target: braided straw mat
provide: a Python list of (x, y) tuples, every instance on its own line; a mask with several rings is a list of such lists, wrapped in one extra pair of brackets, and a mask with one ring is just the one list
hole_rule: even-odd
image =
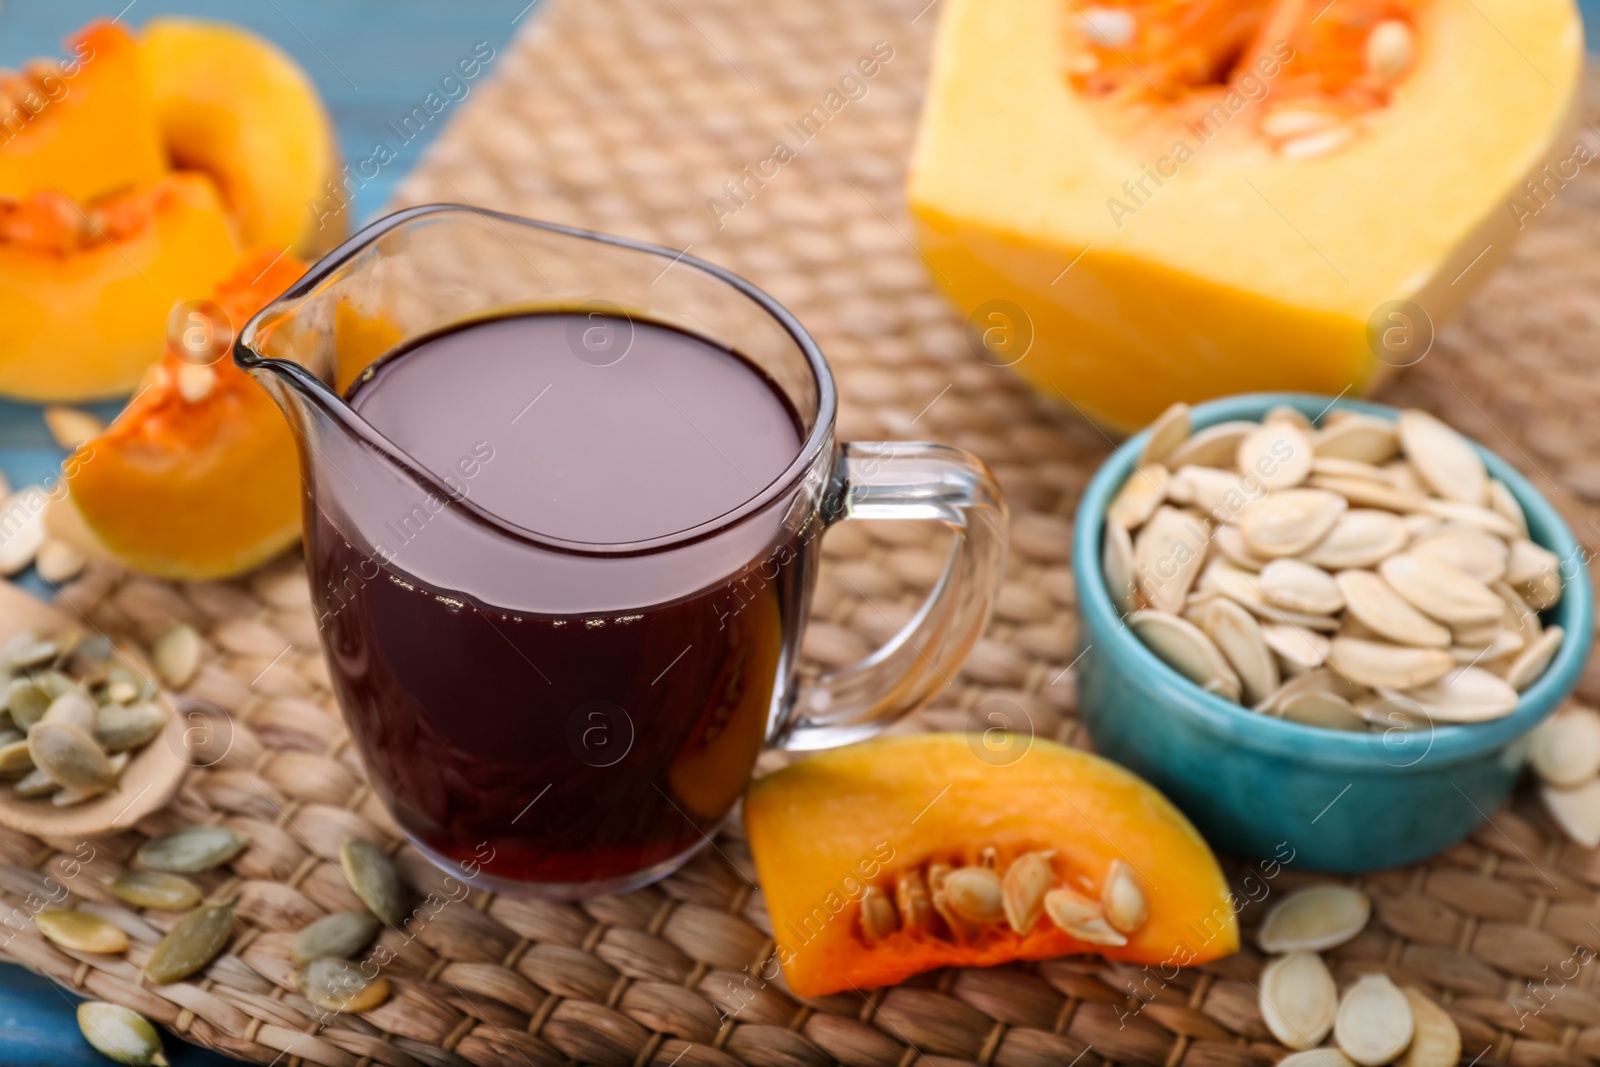
[[(238, 827), (254, 842), (228, 869), (204, 877), (211, 897), (239, 897), (237, 940), (198, 982), (145, 987), (139, 971), (168, 915), (122, 916), (139, 934), (126, 958), (68, 956), (19, 922), (3, 951), (76, 992), (129, 1005), (192, 1040), (252, 1061), (325, 1065), (542, 1064), (910, 1067), (914, 1063), (1181, 1065), (1268, 1064), (1283, 1055), (1259, 1017), (1255, 983), (1264, 960), (1254, 949), (1166, 980), (1091, 958), (925, 974), (897, 988), (801, 1001), (759, 975), (773, 945), (756, 875), (737, 823), (677, 875), (630, 895), (566, 905), (475, 895), (440, 909), (412, 936), (387, 930), (394, 996), (377, 1010), (316, 1025), (314, 1009), (295, 991), (287, 951), (292, 931), (324, 913), (360, 907), (331, 856), (352, 833), (384, 843), (422, 894), (443, 878), (406, 845), (370, 791), (330, 695), (301, 562), (289, 557), (238, 583), (172, 585), (95, 568), (63, 591), (63, 599), (104, 630), (146, 642), (178, 619), (206, 634), (208, 661), (187, 693), (227, 709), (225, 758), (192, 774), (173, 806), (96, 847), (81, 871), (69, 865), (78, 843), (0, 834), (0, 896), (21, 909), (51, 874), (83, 899), (120, 910), (98, 879), (119, 869), (144, 836), (200, 820)], [(932, 292), (908, 234), (901, 189), (936, 14), (917, 0), (822, 0), (754, 5), (734, 0), (548, 0), (399, 194), (406, 203), (453, 200), (606, 230), (691, 250), (749, 276), (793, 309), (828, 351), (841, 385), (843, 439), (932, 438), (969, 448), (992, 463), (1013, 508), (1011, 565), (993, 623), (955, 684), (903, 729), (963, 729), (996, 705), (1023, 712), (1037, 735), (1085, 745), (1074, 714), (1070, 517), (1087, 478), (1112, 445), (1095, 429), (972, 356), (960, 319)], [(1467, 1061), (1537, 1065), (1600, 1062), (1600, 998), (1590, 946), (1600, 947), (1600, 852), (1569, 845), (1524, 794), (1469, 839), (1424, 865), (1357, 878), (1377, 906), (1366, 932), (1328, 955), (1340, 984), (1374, 969), (1422, 987), (1457, 1019)], [(1600, 180), (1588, 171), (1546, 207), (1509, 264), (1382, 399), (1431, 409), (1515, 462), (1558, 503), (1581, 536), (1600, 539), (1600, 382), (1589, 361), (1600, 333)], [(824, 665), (856, 660), (907, 619), (945, 558), (917, 524), (850, 524), (830, 532), (806, 654)], [(720, 229), (707, 204), (880, 40), (895, 50), (864, 98), (853, 102)], [(1284, 870), (1273, 893), (1316, 880)], [(1241, 916), (1248, 938), (1264, 907), (1250, 904)], [(1600, 700), (1600, 676), (1589, 675), (1579, 695)]]

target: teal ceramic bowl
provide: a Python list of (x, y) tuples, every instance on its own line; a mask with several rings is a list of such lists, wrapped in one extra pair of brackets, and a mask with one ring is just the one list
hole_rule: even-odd
[[(1214, 846), (1248, 859), (1273, 858), (1309, 869), (1356, 872), (1409, 864), (1445, 849), (1481, 825), (1505, 801), (1526, 759), (1526, 734), (1572, 693), (1594, 636), (1594, 601), (1583, 549), (1551, 505), (1507, 463), (1480, 447), (1491, 475), (1507, 485), (1526, 513), (1532, 539), (1562, 559), (1563, 597), (1544, 621), (1564, 627), (1566, 639), (1545, 674), (1523, 693), (1514, 713), (1494, 722), (1356, 734), (1318, 729), (1251, 712), (1200, 689), (1154, 655), (1125, 626), (1111, 601), (1100, 567), (1103, 517), (1112, 498), (1132, 471), (1147, 435), (1133, 437), (1097, 472), (1080, 503), (1074, 537), (1074, 565), (1080, 614), (1078, 708), (1098, 752), (1141, 774), (1183, 809)], [(1395, 419), (1395, 408), (1300, 394), (1250, 394), (1198, 405), (1192, 413), (1195, 429), (1234, 419), (1258, 420), (1276, 405), (1290, 405), (1316, 419), (1328, 410), (1345, 409)]]

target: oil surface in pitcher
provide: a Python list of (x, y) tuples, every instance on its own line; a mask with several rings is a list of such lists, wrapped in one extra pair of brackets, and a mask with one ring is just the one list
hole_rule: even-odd
[[(728, 558), (684, 587), (702, 590), (669, 603), (553, 615), (511, 610), (428, 583), (405, 570), (405, 551), (376, 562), (319, 508), (310, 509), (307, 547), (314, 576), (375, 572), (354, 598), (329, 601), (329, 582), (314, 581), (334, 686), (377, 787), (405, 829), (434, 852), (500, 880), (577, 885), (624, 877), (677, 856), (701, 841), (739, 797), (762, 744), (787, 634), (797, 626), (812, 546), (796, 543), (766, 553), (762, 581), (744, 583), (736, 612), (726, 608), (728, 580), (762, 561)], [(542, 312), (479, 321), (417, 341), (379, 361), (350, 391), (354, 410), (425, 468), (491, 515), (530, 531), (570, 541), (613, 544), (664, 536), (710, 521), (752, 498), (785, 470), (802, 448), (802, 430), (789, 401), (761, 371), (737, 353), (667, 326), (580, 313)], [(555, 566), (563, 550), (528, 544), (526, 567)], [(476, 589), (493, 587), (494, 575), (473, 575)]]

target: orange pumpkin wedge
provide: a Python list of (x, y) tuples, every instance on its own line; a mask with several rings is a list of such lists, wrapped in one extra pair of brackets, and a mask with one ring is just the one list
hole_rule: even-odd
[[(802, 998), (887, 985), (939, 966), (981, 966), (1092, 951), (1111, 959), (1165, 967), (1189, 966), (1227, 955), (1239, 948), (1234, 902), (1214, 855), (1186, 818), (1152, 787), (1121, 767), (1090, 754), (1038, 739), (1008, 765), (989, 761), (982, 740), (961, 733), (883, 738), (807, 758), (752, 784), (744, 804), (748, 841), (761, 879), (780, 966), (791, 991)], [(1020, 935), (1007, 918), (969, 921), (975, 912), (955, 909), (983, 905), (985, 882), (1004, 885), (1006, 903), (1034, 920)], [(907, 889), (921, 884), (935, 906), (906, 907)], [(1035, 877), (1011, 877), (1019, 860)], [(1087, 936), (1075, 936), (1051, 920), (1054, 916)], [(1109, 916), (1128, 929), (1119, 932), (1103, 920)], [(941, 907), (939, 885), (949, 894)]]
[(43, 191), (83, 202), (125, 187), (147, 187), (167, 172), (167, 162), (137, 43), (119, 24), (97, 20), (66, 42), (70, 55), (65, 61), (36, 60), (19, 73), (0, 73), (0, 198), (21, 199)]
[(237, 261), (238, 247), (214, 186), (203, 174), (177, 173), (160, 178), (147, 187), (127, 190), (79, 203), (47, 188), (18, 201), (0, 200), (0, 395), (34, 401), (79, 401), (128, 394), (161, 352), (161, 338), (174, 301), (210, 290)]
[[(181, 579), (217, 578), (247, 571), (291, 544), (299, 536), (301, 495), (297, 454), (291, 430), (273, 400), (223, 353), (215, 362), (201, 365), (182, 358), (180, 337), (169, 340), (168, 353), (151, 372), (145, 385), (102, 436), (84, 444), (68, 466), (68, 494), (61, 506), (75, 509), (76, 514), (48, 516), (50, 530), (71, 540), (74, 528), (86, 528), (99, 544), (90, 546), (148, 574)], [(224, 327), (230, 334), (301, 275), (305, 267), (272, 247), (247, 253), (235, 271), (217, 286), (212, 299), (229, 321)]]

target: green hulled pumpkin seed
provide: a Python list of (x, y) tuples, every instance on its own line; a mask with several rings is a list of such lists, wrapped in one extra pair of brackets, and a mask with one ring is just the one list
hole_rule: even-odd
[(5, 707), (18, 729), (25, 731), (43, 718), (51, 703), (51, 699), (42, 688), (26, 677), (11, 680), (6, 687), (3, 698)]
[(26, 739), (11, 742), (0, 748), (0, 775), (16, 776), (27, 774), (34, 766)]
[(290, 946), (290, 957), (296, 966), (303, 966), (312, 961), (323, 958), (347, 959), (359, 953), (371, 943), (380, 930), (380, 923), (370, 914), (358, 912), (347, 912), (328, 915), (309, 924), (296, 935)]
[(232, 829), (220, 826), (196, 826), (186, 828), (146, 841), (136, 853), (137, 862), (146, 869), (177, 873), (191, 873), (210, 870), (236, 857), (250, 843), (247, 836)]
[(51, 670), (34, 676), (36, 684), (40, 687), (51, 701), (66, 693), (80, 690), (81, 687), (75, 679), (59, 671)]
[(124, 871), (106, 884), (112, 893), (125, 902), (138, 907), (169, 911), (183, 911), (198, 905), (203, 897), (197, 885), (180, 875), (154, 870)]
[(352, 837), (346, 839), (341, 848), (341, 866), (354, 891), (375, 915), (386, 925), (397, 926), (405, 919), (406, 893), (395, 867), (386, 855), (373, 843), (364, 839)]
[(43, 770), (34, 769), (13, 785), (13, 792), (19, 799), (34, 799), (48, 795), (61, 787), (55, 782)]
[(207, 966), (226, 946), (231, 936), (234, 917), (234, 903), (201, 907), (188, 914), (158, 943), (147, 962), (145, 973), (155, 984), (166, 984), (186, 978)]
[(182, 689), (192, 680), (198, 669), (202, 652), (200, 638), (193, 628), (185, 624), (177, 624), (163, 634), (152, 647), (152, 660), (163, 682), (171, 689)]
[(28, 633), (20, 635), (5, 646), (4, 655), (5, 664), (12, 670), (23, 670), (38, 667), (55, 660), (62, 652), (61, 646), (55, 641), (38, 639), (35, 635)]
[(96, 705), (83, 691), (75, 689), (53, 699), (41, 721), (66, 724), (92, 736), (96, 725)]
[(168, 1061), (164, 1056), (161, 1040), (154, 1026), (141, 1015), (123, 1006), (97, 1001), (85, 1001), (77, 1007), (77, 1019), (80, 1030), (91, 1046), (114, 1062), (132, 1067), (166, 1067)]
[(125, 952), (129, 945), (129, 939), (125, 932), (104, 919), (84, 912), (51, 909), (42, 911), (35, 916), (35, 924), (47, 939), (65, 948), (88, 953), (111, 954)]
[(131, 704), (110, 704), (98, 710), (94, 727), (94, 735), (108, 753), (114, 753), (140, 748), (160, 735), (168, 719), (168, 711), (159, 704), (144, 702)]
[(111, 658), (113, 651), (113, 645), (109, 638), (101, 634), (96, 634), (83, 637), (74, 648), (74, 657), (88, 663), (99, 664), (104, 664)]
[(34, 765), (63, 786), (85, 791), (102, 791), (115, 783), (115, 773), (105, 753), (88, 734), (72, 726), (61, 723), (40, 722), (30, 728), (27, 742)]
[(364, 1012), (377, 1007), (388, 998), (390, 990), (389, 982), (382, 977), (366, 978), (353, 964), (341, 959), (323, 958), (314, 960), (301, 969), (298, 975), (299, 984), (307, 999), (317, 1006), (329, 1011), (348, 1013)]

